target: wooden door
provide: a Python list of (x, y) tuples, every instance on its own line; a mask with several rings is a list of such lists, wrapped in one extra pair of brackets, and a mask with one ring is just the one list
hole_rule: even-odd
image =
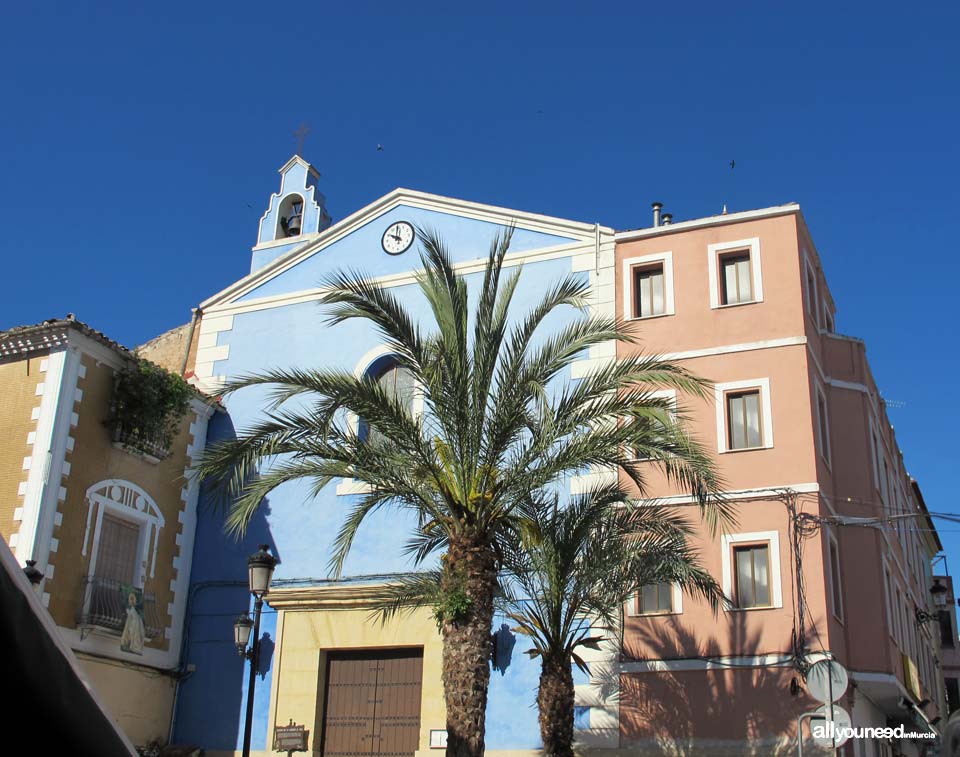
[(326, 669), (326, 690), (323, 731), (323, 754), (327, 757), (412, 757), (419, 745), (421, 688), (422, 684), (422, 649), (396, 649), (328, 653)]

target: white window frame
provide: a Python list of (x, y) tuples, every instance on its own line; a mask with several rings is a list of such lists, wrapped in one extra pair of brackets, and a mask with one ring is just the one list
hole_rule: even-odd
[[(819, 382), (815, 382), (815, 395), (818, 437), (817, 444), (821, 456), (828, 468), (832, 469), (832, 457), (830, 437), (829, 408), (826, 394)], [(821, 412), (821, 399), (822, 401), (823, 414)]]
[[(675, 315), (672, 251), (666, 251), (642, 256), (629, 258), (622, 261), (623, 301), (623, 317), (625, 321), (644, 320), (672, 315)], [(632, 270), (636, 267), (654, 266), (658, 264), (662, 265), (664, 280), (664, 312), (647, 316), (634, 316), (633, 311), (633, 279)]]
[[(395, 350), (387, 345), (378, 345), (365, 353), (356, 364), (353, 371), (354, 376), (359, 379), (363, 378), (375, 362), (381, 358), (395, 354)], [(345, 477), (335, 486), (335, 495), (340, 496), (345, 496), (368, 493), (370, 490), (368, 486), (359, 482), (352, 478)], [(425, 398), (422, 386), (417, 382), (414, 391), (411, 412), (415, 419), (423, 416), (425, 405)], [(360, 420), (356, 414), (348, 411), (346, 417), (346, 424), (354, 434), (360, 433)]]
[[(710, 308), (714, 309), (747, 305), (763, 302), (760, 242), (759, 236), (747, 239), (708, 245), (707, 253), (710, 295)], [(750, 259), (753, 291), (753, 299), (749, 302), (741, 303), (723, 304), (720, 297), (719, 278), (719, 259), (722, 254), (740, 250), (748, 251)]]
[[(816, 270), (812, 264), (806, 249), (804, 249), (803, 254), (805, 275), (804, 280), (804, 288), (806, 291), (806, 299), (807, 311), (819, 331), (820, 328), (819, 304), (817, 274)], [(810, 285), (812, 280), (812, 288)]]
[(844, 623), (845, 611), (844, 597), (842, 595), (842, 586), (840, 586), (841, 594), (839, 598), (835, 595), (834, 588), (842, 583), (842, 575), (835, 575), (833, 559), (833, 554), (831, 548), (835, 549), (837, 558), (837, 572), (839, 573), (840, 552), (838, 541), (833, 533), (828, 531), (827, 534), (827, 557), (829, 565), (831, 608), (831, 612), (834, 618), (840, 623)]
[(683, 613), (683, 593), (679, 584), (671, 581), (672, 591), (672, 603), (673, 609), (670, 611), (661, 611), (650, 613), (641, 613), (636, 610), (639, 598), (638, 591), (631, 595), (627, 603), (626, 613), (628, 617), (636, 617), (641, 618), (679, 615)]
[[(770, 390), (770, 381), (768, 377), (714, 384), (715, 394), (718, 454), (746, 452), (774, 447), (772, 415), (772, 406)], [(762, 442), (760, 446), (734, 450), (728, 449), (728, 434), (726, 396), (730, 391), (758, 389), (760, 393), (761, 424)]]
[(892, 588), (892, 578), (886, 558), (884, 557), (882, 562), (886, 617), (889, 637), (895, 641), (895, 632), (892, 608), (893, 603)]
[[(662, 398), (670, 400), (672, 408), (670, 412), (671, 416), (675, 418), (677, 410), (677, 391), (673, 389), (665, 389), (648, 392), (650, 398)], [(640, 462), (653, 460), (653, 458), (637, 458), (634, 450), (629, 450), (628, 453), (632, 459)]]
[(779, 532), (773, 531), (751, 532), (721, 535), (722, 587), (725, 596), (734, 601), (732, 555), (735, 546), (740, 545), (758, 544), (766, 541), (769, 545), (770, 571), (770, 585), (771, 604), (763, 607), (724, 607), (727, 612), (742, 612), (759, 611), (771, 609), (781, 609), (783, 606), (781, 580)]
[[(88, 508), (85, 534), (81, 554), (86, 556), (89, 550), (88, 576), (95, 576), (100, 543), (102, 523), (104, 512), (108, 512), (115, 517), (136, 524), (139, 529), (137, 560), (134, 573), (134, 584), (142, 589), (147, 579), (155, 576), (160, 531), (166, 523), (163, 515), (153, 499), (142, 488), (131, 482), (119, 479), (107, 479), (90, 486), (85, 494)], [(121, 500), (114, 498), (114, 487), (121, 488)], [(94, 511), (97, 517), (93, 521)]]

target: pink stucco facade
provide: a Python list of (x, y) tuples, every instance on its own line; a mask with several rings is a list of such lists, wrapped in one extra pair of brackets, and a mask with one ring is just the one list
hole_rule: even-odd
[[(697, 510), (652, 467), (641, 498), (664, 498), (698, 523), (697, 540), (703, 564), (743, 606), (713, 611), (686, 594), (667, 611), (641, 613), (638, 606), (627, 607), (619, 675), (619, 747), (635, 753), (714, 754), (796, 754), (796, 717), (819, 705), (806, 694), (801, 661), (828, 651), (848, 669), (853, 684), (840, 701), (859, 726), (906, 722), (919, 728), (942, 714), (944, 698), (937, 624), (918, 620), (916, 612), (931, 610), (931, 558), (941, 549), (916, 483), (910, 478), (867, 361), (864, 343), (836, 331), (836, 311), (817, 251), (798, 206), (791, 205), (617, 234), (614, 307), (638, 339), (638, 345), (620, 344), (619, 358), (637, 350), (668, 355), (715, 385), (709, 400), (677, 397), (695, 435), (715, 454), (729, 497), (736, 507), (738, 524), (715, 534), (699, 524)], [(840, 753), (854, 755), (923, 754), (921, 742), (850, 742)], [(639, 317), (645, 275), (659, 276), (664, 295), (653, 304), (654, 314)], [(735, 428), (743, 397), (748, 396), (750, 444), (739, 450)], [(752, 588), (763, 601), (746, 600), (748, 577)], [(904, 710), (902, 698), (924, 706)]]

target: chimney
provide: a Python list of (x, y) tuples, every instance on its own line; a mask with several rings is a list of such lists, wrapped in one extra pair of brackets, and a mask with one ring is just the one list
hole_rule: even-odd
[(662, 216), (662, 225), (667, 226), (671, 224), (672, 220), (672, 213), (664, 213)]
[(653, 227), (659, 227), (661, 222), (661, 210), (664, 204), (660, 202), (652, 202), (653, 214)]

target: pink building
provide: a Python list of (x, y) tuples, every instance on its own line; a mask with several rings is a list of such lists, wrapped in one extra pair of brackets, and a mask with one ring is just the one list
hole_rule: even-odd
[[(580, 705), (590, 709), (590, 724), (619, 723), (618, 746), (634, 754), (796, 754), (796, 716), (820, 706), (805, 692), (804, 665), (829, 652), (850, 672), (851, 685), (840, 701), (857, 727), (907, 724), (907, 730), (929, 730), (945, 710), (938, 625), (920, 613), (933, 613), (931, 559), (941, 548), (916, 482), (910, 477), (868, 363), (864, 342), (836, 331), (834, 306), (819, 255), (797, 204), (674, 223), (661, 223), (657, 208), (653, 227), (616, 234), (614, 307), (641, 339), (640, 349), (670, 356), (716, 385), (710, 401), (675, 397), (690, 416), (694, 434), (714, 451), (739, 518), (736, 527), (715, 535), (698, 526), (703, 563), (721, 583), (735, 606), (716, 612), (670, 585), (646, 588), (627, 611), (618, 687), (604, 687), (599, 679), (577, 691)], [(840, 752), (850, 755), (924, 754), (925, 741), (852, 740)], [(652, 469), (647, 494), (679, 507), (691, 503)], [(621, 345), (621, 357), (635, 348)], [(685, 510), (699, 524), (696, 509)]]

